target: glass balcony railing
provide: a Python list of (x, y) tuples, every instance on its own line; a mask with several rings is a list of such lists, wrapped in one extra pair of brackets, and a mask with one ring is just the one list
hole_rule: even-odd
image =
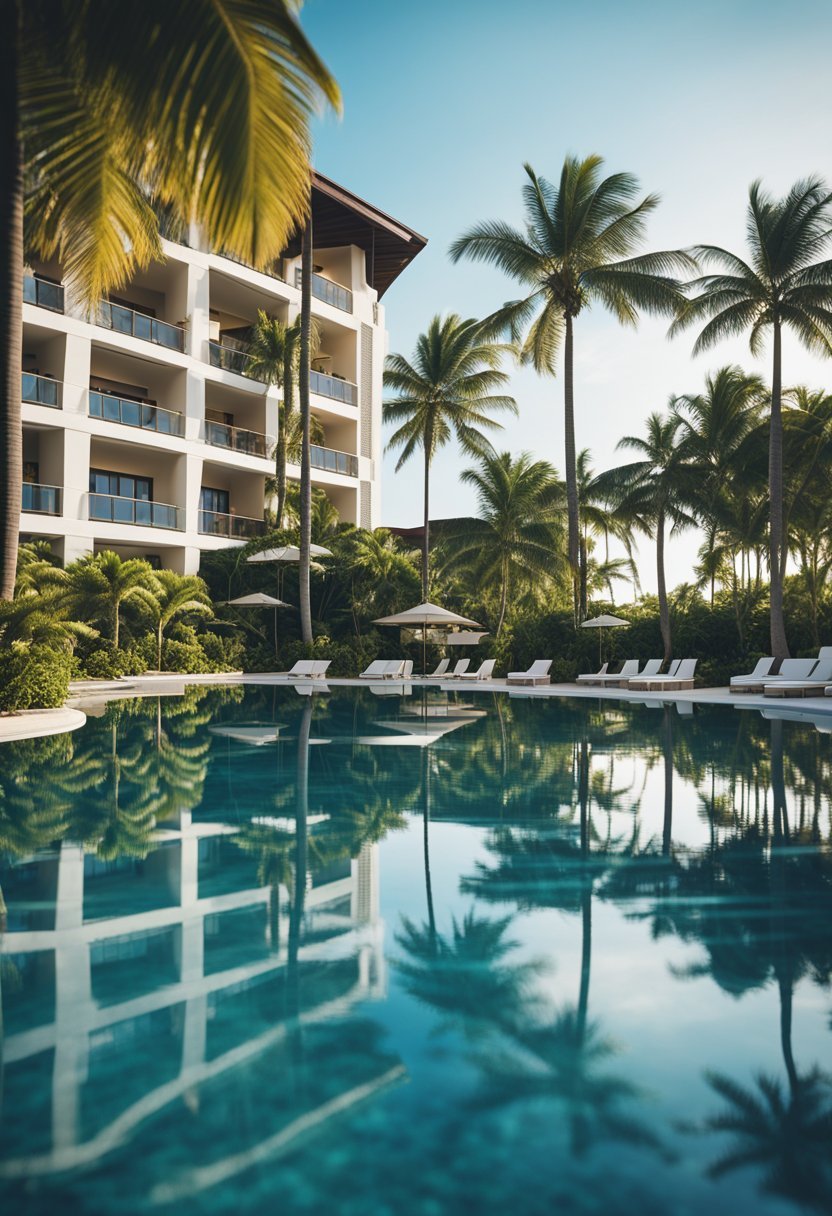
[(154, 501), (103, 494), (91, 493), (88, 495), (89, 505), (89, 520), (99, 522), (109, 522), (170, 529), (183, 531), (182, 512), (179, 507)]
[(51, 378), (28, 372), (22, 372), (21, 381), (21, 401), (60, 409), (62, 405), (62, 387), (61, 382)]
[(206, 420), (205, 425), (205, 439), (207, 443), (213, 446), (249, 455), (264, 457), (268, 455), (268, 439), (265, 435), (231, 425), (214, 421)]
[(265, 534), (265, 523), (263, 519), (256, 519), (207, 510), (199, 510), (199, 530), (200, 534), (243, 540), (251, 539)]
[(36, 276), (24, 275), (23, 280), (23, 301), (56, 312), (64, 312), (64, 289), (61, 284), (57, 284)]
[[(336, 308), (349, 313), (353, 312), (353, 295), (350, 290), (335, 282), (317, 273), (313, 273), (311, 277), (311, 290), (314, 297)], [(302, 284), (302, 273), (301, 268), (297, 266), (295, 274), (295, 287), (300, 288)]]
[(124, 305), (101, 300), (96, 319), (98, 324), (115, 332), (125, 334), (160, 345), (168, 349), (184, 352), (185, 346), (185, 332), (182, 327), (158, 319)]
[(56, 516), (61, 514), (62, 504), (62, 488), (28, 482), (24, 482), (22, 488), (22, 510), (26, 512)]
[(312, 370), (310, 374), (310, 390), (319, 395), (347, 404), (356, 405), (358, 394), (357, 385), (340, 377)]
[(211, 366), (223, 369), (253, 379), (257, 379), (252, 370), (252, 357), (242, 344), (234, 344), (228, 339), (220, 341), (209, 340), (209, 361)]
[(95, 390), (89, 390), (89, 416), (107, 421), (167, 435), (181, 437), (184, 433), (184, 417), (181, 413), (169, 410), (153, 405), (122, 398)]
[(310, 462), (312, 467), (353, 477), (358, 477), (358, 457), (352, 454), (330, 449), (316, 445), (310, 445)]

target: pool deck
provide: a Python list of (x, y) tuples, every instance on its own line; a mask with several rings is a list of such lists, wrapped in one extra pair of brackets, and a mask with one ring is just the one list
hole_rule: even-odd
[(832, 697), (818, 696), (803, 698), (767, 698), (759, 694), (732, 694), (727, 687), (655, 692), (639, 692), (627, 689), (595, 687), (570, 683), (532, 686), (508, 685), (505, 680), (472, 681), (411, 679), (374, 681), (342, 678), (289, 680), (274, 673), (234, 673), (204, 675), (159, 674), (112, 681), (74, 681), (70, 686), (70, 696), (65, 708), (50, 710), (36, 710), (0, 716), (0, 742), (45, 736), (75, 730), (84, 724), (87, 716), (101, 715), (110, 701), (128, 697), (181, 695), (190, 686), (264, 685), (294, 687), (303, 695), (336, 687), (364, 687), (393, 695), (423, 687), (439, 688), (443, 691), (465, 690), (466, 695), (507, 691), (509, 696), (536, 699), (558, 697), (640, 703), (654, 707), (674, 703), (682, 714), (697, 705), (725, 705), (765, 712), (766, 717), (812, 721), (819, 729), (832, 731)]

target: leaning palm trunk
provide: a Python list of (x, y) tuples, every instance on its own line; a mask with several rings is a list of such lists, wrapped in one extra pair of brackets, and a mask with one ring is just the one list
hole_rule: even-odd
[(310, 589), (311, 537), (311, 521), (310, 400), (311, 291), (313, 229), (311, 209), (304, 230), (302, 247), (300, 355), (299, 374), (299, 400), (302, 430), (302, 444), (300, 468), (300, 529), (299, 592), (302, 640), (307, 646), (313, 642)]
[(579, 562), (579, 516), (576, 462), (573, 374), (573, 323), (571, 315), (567, 312), (565, 316), (564, 359), (564, 426), (565, 448), (565, 473), (568, 525), (568, 560), (572, 571), (576, 618), (580, 616), (581, 611), (578, 596)]
[(661, 634), (664, 647), (664, 660), (669, 662), (672, 657), (672, 641), (669, 609), (666, 584), (664, 553), (665, 543), (665, 517), (663, 512), (659, 512), (656, 524), (657, 585), (659, 605)]
[(4, 462), (0, 488), (0, 599), (10, 600), (14, 595), (22, 490), (21, 353), (22, 349), (23, 189), (23, 156), (19, 132), (18, 69), (20, 44), (21, 8), (17, 0), (2, 0), (4, 38), (0, 40), (0, 299), (3, 303), (2, 346), (2, 380), (0, 384), (0, 458)]
[(770, 525), (769, 538), (770, 588), (770, 629), (772, 653), (778, 659), (789, 658), (789, 649), (785, 631), (783, 608), (783, 584), (786, 548), (783, 535), (783, 434), (781, 392), (782, 387), (781, 370), (781, 334), (779, 322), (775, 321), (773, 337), (773, 364), (769, 453)]

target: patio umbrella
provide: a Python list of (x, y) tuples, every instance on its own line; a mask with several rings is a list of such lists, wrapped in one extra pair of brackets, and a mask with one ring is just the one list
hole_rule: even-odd
[[(300, 559), (300, 551), (298, 547), (293, 545), (287, 545), (258, 552), (246, 558), (247, 564), (272, 563), (297, 563)], [(310, 551), (312, 557), (330, 557), (334, 555), (329, 550), (322, 546), (311, 544)], [(279, 594), (281, 590), (281, 574), (278, 572), (277, 588)]]
[(421, 626), (423, 646), (423, 674), (426, 674), (426, 637), (428, 628), (452, 630), (461, 625), (478, 629), (483, 628), (478, 623), (429, 602), (425, 602), (403, 612), (377, 619), (374, 623), (402, 627), (414, 627)]
[(274, 611), (274, 636), (275, 652), (277, 652), (277, 609), (281, 607), (292, 607), (286, 602), (262, 592), (256, 592), (223, 602), (227, 605), (241, 607), (272, 607)]
[(582, 624), (582, 628), (596, 628), (602, 631), (599, 635), (599, 663), (601, 662), (603, 635), (603, 629), (626, 626), (630, 623), (623, 619), (610, 614), (602, 614), (597, 617), (586, 620)]

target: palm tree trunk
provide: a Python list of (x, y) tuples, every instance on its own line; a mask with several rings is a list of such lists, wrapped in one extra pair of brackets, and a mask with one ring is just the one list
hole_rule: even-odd
[(2, 342), (3, 346), (3, 370), (0, 385), (0, 450), (3, 474), (0, 478), (0, 599), (11, 600), (14, 592), (22, 492), (21, 356), (22, 348), (23, 204), (23, 155), (21, 142), (17, 75), (20, 49), (22, 8), (18, 0), (2, 0), (4, 38), (0, 40), (0, 226), (0, 298), (3, 302)]
[(501, 578), (501, 590), (500, 611), (498, 623), (496, 631), (496, 637), (500, 634), (504, 621), (507, 608), (508, 584), (508, 572), (506, 560), (502, 561)]
[(664, 649), (664, 661), (669, 662), (672, 657), (672, 645), (671, 628), (666, 583), (664, 556), (665, 538), (665, 519), (664, 512), (660, 511), (657, 518), (656, 529), (657, 579), (657, 585), (660, 615), (660, 626)]
[(277, 528), (282, 529), (284, 525), (286, 494), (286, 471), (287, 457), (286, 436), (294, 400), (294, 377), (295, 343), (289, 338), (288, 329), (285, 340), (285, 354), (283, 372), (282, 405), (279, 409), (279, 419), (276, 452)]
[(568, 559), (573, 575), (573, 583), (576, 588), (579, 570), (579, 519), (576, 462), (573, 380), (573, 318), (566, 312), (565, 318), (564, 367), (564, 423), (565, 445), (565, 471), (568, 525)]
[(580, 546), (579, 555), (580, 563), (579, 586), (579, 615), (581, 620), (585, 619), (587, 615), (588, 605), (588, 582), (587, 559), (587, 544), (585, 532), (580, 535)]
[(769, 540), (770, 582), (770, 618), (771, 652), (774, 657), (781, 660), (789, 657), (789, 649), (785, 631), (783, 608), (783, 581), (785, 570), (785, 539), (783, 535), (783, 436), (781, 394), (781, 332), (779, 320), (775, 320), (773, 330), (773, 364), (770, 427), (769, 460), (770, 521)]
[(162, 658), (163, 636), (163, 626), (161, 620), (157, 627), (157, 671), (162, 671)]
[(313, 642), (310, 589), (311, 536), (310, 389), (311, 293), (312, 257), (313, 235), (311, 209), (303, 235), (302, 249), (300, 353), (299, 376), (299, 400), (302, 429), (302, 442), (300, 475), (300, 529), (299, 592), (302, 640), (307, 646)]
[(432, 445), (432, 434), (428, 429), (424, 437), (424, 477), (423, 500), (423, 533), (422, 556), (422, 597), (424, 602), (428, 602), (429, 592), (429, 559), (430, 547), (429, 524), (429, 496), (430, 464)]
[(115, 649), (119, 649), (120, 627), (120, 600), (116, 600), (113, 605), (112, 612), (112, 625), (113, 641)]
[(580, 835), (582, 866), (583, 872), (581, 878), (582, 941), (580, 981), (577, 1011), (577, 1035), (579, 1043), (583, 1043), (587, 1026), (592, 942), (592, 920), (591, 916), (592, 882), (588, 869), (589, 855), (589, 822), (588, 813), (589, 791), (589, 751), (587, 739), (581, 742), (579, 770)]

